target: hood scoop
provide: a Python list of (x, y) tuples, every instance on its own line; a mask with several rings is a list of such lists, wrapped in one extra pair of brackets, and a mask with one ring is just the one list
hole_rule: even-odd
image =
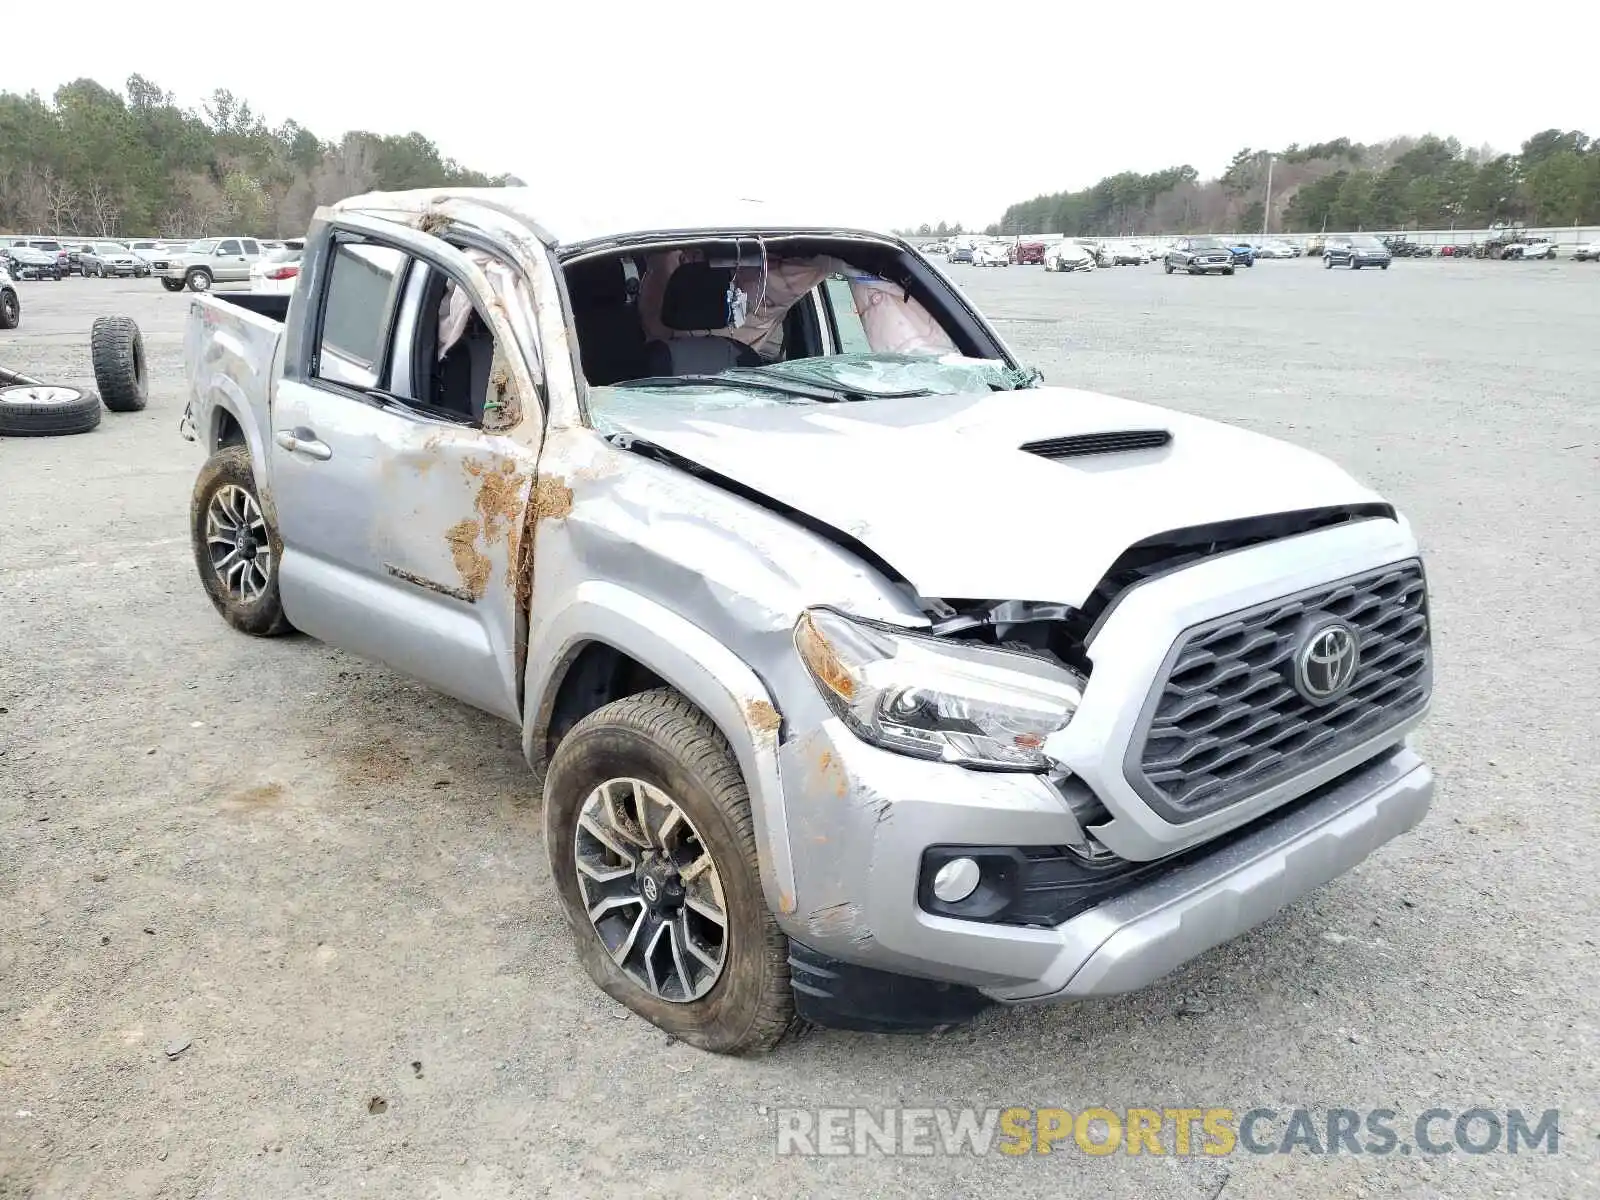
[(1050, 459), (1060, 459), (1143, 450), (1164, 447), (1172, 442), (1172, 433), (1163, 429), (1143, 429), (1099, 432), (1045, 439), (1025, 443), (1018, 448), (1022, 451)]

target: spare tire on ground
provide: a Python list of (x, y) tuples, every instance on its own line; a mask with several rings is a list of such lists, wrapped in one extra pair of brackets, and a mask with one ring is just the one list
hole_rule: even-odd
[(39, 384), (0, 387), (0, 436), (52, 436), (87, 432), (97, 427), (101, 419), (100, 399), (96, 396), (73, 388)]
[(140, 329), (131, 318), (120, 316), (104, 316), (95, 319), (91, 333), (91, 356), (96, 383), (106, 408), (115, 412), (131, 412), (145, 409), (148, 397), (145, 356)]

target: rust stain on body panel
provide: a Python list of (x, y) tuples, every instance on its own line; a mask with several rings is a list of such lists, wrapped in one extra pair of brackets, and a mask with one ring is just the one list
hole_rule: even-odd
[(484, 595), (492, 565), (489, 559), (478, 550), (475, 543), (479, 532), (478, 523), (470, 518), (456, 523), (446, 531), (446, 540), (450, 547), (453, 562), (464, 589), (476, 599)]
[(774, 733), (781, 727), (781, 716), (770, 702), (763, 700), (754, 700), (746, 703), (744, 707), (746, 718), (752, 728), (761, 733)]
[(531, 499), (532, 516), (535, 520), (562, 519), (570, 514), (573, 501), (572, 489), (561, 477), (553, 475), (541, 475), (535, 483)]

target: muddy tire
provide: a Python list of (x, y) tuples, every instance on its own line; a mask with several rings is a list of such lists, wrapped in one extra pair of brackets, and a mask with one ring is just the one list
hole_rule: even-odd
[(189, 271), (185, 277), (184, 284), (191, 292), (202, 293), (210, 290), (213, 282), (211, 274), (207, 270), (197, 268)]
[(0, 436), (56, 436), (89, 432), (97, 427), (101, 418), (99, 397), (78, 389), (49, 385), (0, 387)]
[(282, 609), (277, 572), (282, 556), (282, 542), (265, 517), (247, 448), (239, 445), (221, 448), (207, 460), (199, 472), (191, 499), (191, 538), (197, 570), (209, 598), (223, 619), (239, 631), (258, 636), (276, 636), (294, 631)]
[(9, 287), (0, 287), (0, 329), (8, 330), (17, 328), (20, 324), (21, 314), (21, 308), (19, 295), (15, 290)]
[[(774, 1047), (796, 1024), (787, 963), (788, 946), (762, 894), (748, 792), (728, 744), (708, 718), (677, 692), (663, 687), (615, 701), (584, 718), (563, 738), (551, 761), (544, 789), (546, 847), (559, 898), (583, 965), (602, 990), (643, 1018), (688, 1044), (721, 1054), (761, 1053)], [(589, 913), (604, 903), (608, 910), (592, 921)]]
[(133, 412), (145, 409), (148, 397), (145, 356), (140, 329), (131, 318), (105, 315), (94, 320), (91, 333), (91, 355), (96, 383), (106, 408), (115, 412)]
[(183, 281), (163, 278), (160, 282), (165, 291), (176, 293), (182, 291), (185, 285)]

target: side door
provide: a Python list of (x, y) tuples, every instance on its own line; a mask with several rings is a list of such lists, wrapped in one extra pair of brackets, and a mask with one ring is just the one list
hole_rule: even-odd
[(241, 277), (237, 273), (244, 260), (240, 240), (236, 238), (228, 238), (221, 241), (213, 252), (209, 265), (214, 281), (221, 282), (234, 281)]
[(249, 280), (251, 267), (260, 260), (262, 253), (261, 246), (255, 239), (241, 239), (242, 261), (237, 279), (242, 281)]
[(433, 237), (398, 228), (378, 234), (341, 223), (306, 261), (315, 264), (296, 295), (284, 372), (271, 404), (270, 480), (283, 548), (279, 585), (289, 620), (312, 636), (391, 666), (469, 704), (515, 721), (520, 715), (517, 645), (526, 635), (518, 585), (525, 511), (534, 480), (543, 411), (530, 385), (513, 403), (517, 418), (504, 428), (485, 428), (487, 415), (502, 425), (506, 382), (537, 377), (523, 362), (519, 372), (503, 357), (520, 353), (482, 272), (460, 251)]

